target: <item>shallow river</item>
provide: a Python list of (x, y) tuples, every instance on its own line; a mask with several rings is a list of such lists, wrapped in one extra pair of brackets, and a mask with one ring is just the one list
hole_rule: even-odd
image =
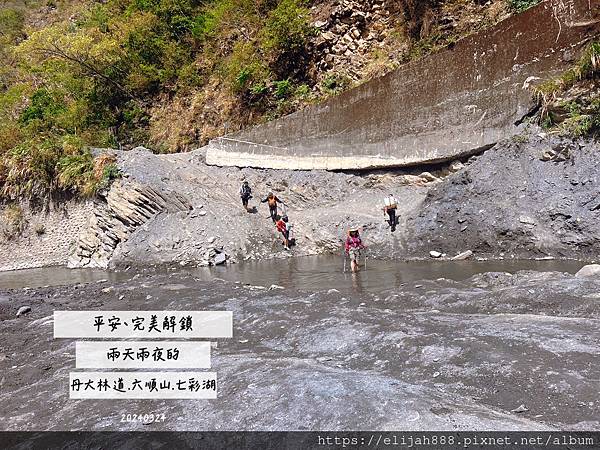
[[(191, 273), (202, 280), (209, 281), (217, 278), (249, 284), (269, 287), (275, 285), (307, 291), (316, 291), (334, 289), (342, 291), (377, 292), (400, 286), (408, 282), (445, 278), (457, 281), (465, 280), (475, 274), (486, 272), (506, 272), (513, 273), (521, 270), (554, 271), (576, 273), (585, 263), (580, 261), (566, 260), (505, 260), (483, 261), (422, 261), (404, 262), (386, 261), (367, 259), (366, 268), (356, 275), (348, 274), (348, 266), (341, 257), (319, 256), (283, 260), (255, 261), (221, 267), (186, 269), (154, 269), (159, 272), (172, 271)], [(107, 280), (111, 282), (125, 281), (132, 278), (136, 272), (132, 270), (124, 271), (112, 271), (92, 269), (69, 269), (62, 267), (31, 269), (7, 272), (0, 272), (0, 289), (30, 288), (73, 284)]]

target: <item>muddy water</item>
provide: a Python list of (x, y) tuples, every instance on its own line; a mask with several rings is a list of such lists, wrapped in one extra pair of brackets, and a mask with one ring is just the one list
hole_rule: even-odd
[[(350, 274), (348, 264), (341, 257), (321, 256), (279, 260), (248, 262), (236, 265), (191, 269), (152, 269), (159, 273), (180, 271), (184, 273), (190, 273), (204, 281), (210, 281), (218, 278), (230, 281), (267, 287), (274, 285), (306, 291), (332, 290), (376, 293), (392, 288), (397, 288), (409, 282), (445, 278), (457, 281), (462, 281), (478, 273), (491, 272), (503, 272), (514, 273), (521, 270), (533, 270), (541, 272), (557, 271), (574, 274), (586, 263), (580, 261), (568, 260), (505, 260), (483, 261), (425, 261), (399, 262), (363, 259), (363, 270), (357, 275)], [(130, 280), (135, 275), (136, 271), (111, 271), (91, 269), (69, 269), (62, 267), (52, 267), (8, 272), (0, 272), (0, 289), (32, 288), (94, 282), (105, 280), (114, 283)]]
[(56, 286), (95, 282), (102, 280), (107, 280), (111, 282), (123, 281), (131, 278), (135, 274), (126, 272), (119, 272), (95, 269), (69, 269), (65, 267), (49, 267), (45, 268), (27, 269), (21, 270), (0, 272), (0, 289), (15, 289), (28, 287), (33, 288), (48, 286)]
[(586, 263), (570, 260), (546, 260), (542, 261), (528, 260), (468, 261), (426, 261), (398, 262), (366, 259), (366, 269), (355, 275), (349, 272), (349, 265), (340, 257), (310, 257), (294, 259), (263, 262), (250, 262), (228, 267), (219, 267), (195, 271), (194, 275), (207, 280), (214, 276), (230, 281), (237, 281), (247, 284), (267, 286), (275, 285), (307, 291), (319, 291), (331, 289), (342, 291), (361, 291), (375, 293), (402, 286), (407, 283), (422, 280), (434, 280), (440, 278), (462, 281), (478, 273), (491, 272), (505, 272), (514, 273), (521, 270), (533, 270), (541, 272), (555, 271), (573, 273), (577, 272)]

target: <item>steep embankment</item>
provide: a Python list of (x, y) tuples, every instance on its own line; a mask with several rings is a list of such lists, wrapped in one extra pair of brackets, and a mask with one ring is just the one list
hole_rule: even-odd
[[(386, 258), (428, 258), (432, 249), (451, 257), (470, 249), (475, 257), (498, 258), (529, 258), (546, 256), (595, 259), (600, 248), (600, 170), (597, 164), (599, 144), (532, 134), (528, 137), (517, 136), (480, 155), (438, 170), (419, 176), (421, 170), (355, 174), (221, 168), (206, 165), (201, 151), (185, 154), (155, 155), (144, 149), (117, 153), (119, 166), (124, 176), (92, 203), (71, 202), (47, 216), (25, 212), (24, 220), (29, 222), (21, 237), (0, 243), (1, 269), (10, 269), (67, 263), (80, 267), (162, 264), (203, 265), (246, 260), (340, 252), (345, 231), (352, 225), (362, 225), (371, 256)], [(284, 252), (266, 207), (257, 201), (270, 190), (285, 201), (298, 245), (290, 252)], [(391, 234), (381, 211), (382, 198), (392, 191), (400, 200), (400, 224), (396, 233)], [(238, 190), (243, 179), (248, 180), (255, 191), (251, 206), (258, 206), (256, 213), (246, 213), (240, 205)], [(40, 223), (44, 224), (43, 234), (36, 232)]]
[[(159, 156), (142, 149), (119, 153), (119, 165), (125, 176), (114, 184), (106, 196), (95, 203), (91, 226), (83, 230), (69, 263), (75, 266), (92, 266), (161, 263), (204, 265), (252, 259), (295, 256), (341, 251), (341, 241), (350, 225), (359, 225), (365, 227), (365, 235), (372, 244), (387, 242), (400, 251), (400, 236), (391, 236), (381, 210), (382, 198), (392, 190), (402, 197), (401, 217), (406, 217), (422, 200), (427, 190), (426, 183), (437, 180), (430, 175), (419, 176), (399, 173), (355, 175), (338, 173), (281, 171), (211, 167), (205, 164), (201, 152)], [(289, 206), (279, 212), (288, 212), (298, 244), (291, 253), (283, 250), (280, 239), (268, 215), (268, 208), (259, 202), (271, 190)], [(242, 179), (248, 180), (254, 191), (250, 206), (257, 208), (250, 214), (242, 208), (238, 192)]]
[(598, 165), (600, 143), (593, 141), (579, 141), (533, 134), (527, 137), (518, 136), (499, 144), (479, 157), (461, 172), (451, 176), (443, 183), (430, 190), (418, 214), (407, 222), (407, 252), (419, 256), (425, 256), (432, 250), (450, 254), (469, 249), (479, 256), (494, 257), (542, 257), (597, 258), (600, 248), (600, 169)]

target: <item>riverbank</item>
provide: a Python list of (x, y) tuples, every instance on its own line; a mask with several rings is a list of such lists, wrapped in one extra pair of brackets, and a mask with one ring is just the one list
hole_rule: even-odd
[[(73, 267), (125, 267), (129, 265), (172, 264), (203, 266), (214, 264), (217, 255), (223, 254), (221, 262), (233, 263), (246, 260), (257, 260), (340, 252), (348, 226), (364, 226), (364, 238), (374, 247), (385, 242), (398, 252), (402, 247), (401, 232), (391, 236), (381, 208), (382, 198), (392, 191), (403, 200), (398, 211), (402, 223), (425, 197), (429, 185), (441, 181), (436, 177), (449, 173), (445, 167), (419, 177), (422, 171), (377, 172), (366, 174), (333, 173), (322, 171), (302, 172), (211, 167), (205, 164), (202, 150), (184, 154), (156, 155), (145, 149), (137, 149), (126, 152), (115, 152), (122, 178), (114, 182), (111, 188), (92, 201), (64, 204), (63, 223), (46, 220), (46, 213), (31, 214), (27, 218), (28, 224), (45, 223), (43, 235), (37, 235), (31, 225), (20, 235), (0, 243), (0, 270), (5, 270), (61, 264)], [(289, 206), (279, 211), (288, 213), (297, 243), (292, 252), (284, 251), (266, 206), (259, 201), (271, 190)], [(254, 197), (250, 202), (251, 214), (244, 210), (239, 197), (239, 189), (243, 179), (249, 181)], [(57, 240), (68, 244), (55, 248)], [(47, 252), (54, 257), (45, 259)]]
[[(566, 258), (593, 261), (600, 251), (600, 169), (596, 163), (599, 147), (597, 142), (557, 138), (532, 130), (500, 143), (480, 155), (442, 165), (399, 170), (349, 173), (317, 171), (286, 171), (213, 167), (205, 164), (203, 150), (184, 154), (156, 155), (144, 149), (115, 153), (123, 176), (92, 202), (69, 202), (50, 212), (26, 213), (24, 232), (0, 243), (0, 271), (54, 265), (99, 268), (171, 264), (191, 267), (255, 260), (325, 254), (341, 255), (342, 242), (349, 226), (361, 226), (371, 257), (396, 260), (429, 259), (431, 250), (448, 259), (467, 251), (473, 252), (472, 258), (499, 259)], [(284, 251), (280, 238), (268, 216), (268, 208), (259, 202), (271, 190), (289, 206), (279, 210), (289, 215), (297, 243), (291, 252)], [(392, 192), (399, 200), (399, 228), (392, 234), (381, 210), (384, 196)], [(253, 188), (252, 214), (242, 208), (238, 191), (243, 179)]]

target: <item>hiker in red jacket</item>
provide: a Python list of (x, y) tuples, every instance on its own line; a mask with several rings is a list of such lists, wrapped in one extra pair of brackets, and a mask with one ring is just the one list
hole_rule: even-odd
[(283, 244), (286, 250), (290, 250), (290, 242), (289, 240), (290, 232), (288, 224), (288, 219), (287, 215), (284, 215), (280, 220), (276, 222), (277, 231), (281, 233), (284, 239)]

